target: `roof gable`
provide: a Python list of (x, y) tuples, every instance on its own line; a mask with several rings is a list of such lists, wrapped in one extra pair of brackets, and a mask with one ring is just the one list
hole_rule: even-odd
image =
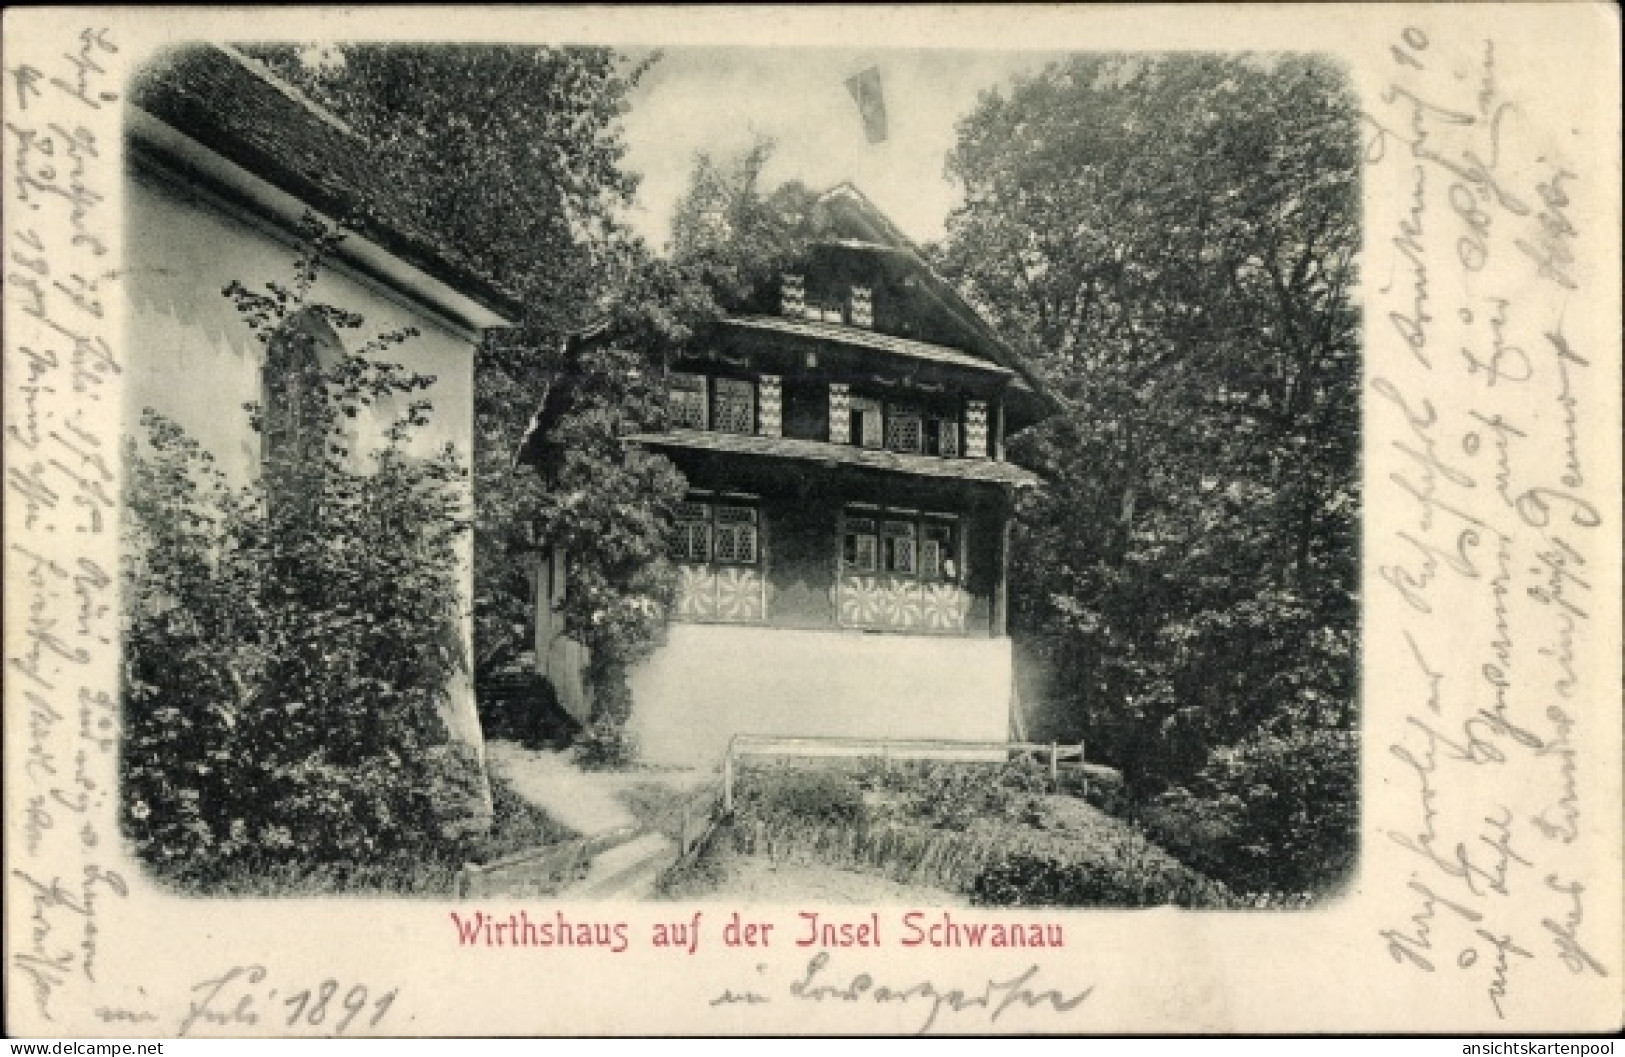
[[(1062, 404), (1026, 362), (959, 291), (929, 265), (920, 249), (852, 183), (844, 181), (820, 195), (814, 203), (811, 220), (815, 238), (803, 262), (812, 268), (820, 267), (819, 258), (837, 254), (869, 258), (871, 276), (888, 276), (897, 292), (909, 299), (918, 332), (897, 335), (949, 346), (1002, 366), (1023, 380), (1035, 399), (1034, 418), (1058, 410)], [(776, 292), (764, 292), (769, 301), (776, 299)], [(763, 300), (755, 307), (772, 311)]]
[(195, 45), (169, 50), (146, 64), (132, 79), (129, 95), (131, 105), (320, 213), (343, 220), (358, 233), (418, 270), (452, 287), (502, 317), (517, 318), (523, 308), (520, 298), (488, 277), (466, 253), (419, 222), (394, 191), (365, 143), (343, 122), (254, 61), (227, 47)]

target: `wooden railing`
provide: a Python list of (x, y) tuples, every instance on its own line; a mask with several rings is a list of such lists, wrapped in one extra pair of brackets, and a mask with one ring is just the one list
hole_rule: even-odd
[(731, 813), (733, 809), (736, 761), (743, 756), (774, 756), (879, 758), (888, 763), (893, 760), (987, 760), (1022, 755), (1046, 761), (1052, 781), (1057, 778), (1063, 765), (1081, 774), (1086, 785), (1090, 778), (1113, 780), (1121, 777), (1115, 769), (1085, 761), (1085, 744), (915, 739), (894, 740), (832, 737), (777, 737), (750, 735), (734, 735), (725, 758), (721, 802), (724, 813)]
[[(989, 761), (1027, 755), (1046, 763), (1052, 780), (1058, 778), (1063, 768), (1081, 775), (1087, 788), (1088, 780), (1121, 780), (1116, 769), (1085, 761), (1085, 744), (915, 739), (899, 740), (828, 737), (776, 737), (736, 734), (729, 743), (720, 784), (709, 784), (681, 797), (657, 828), (666, 829), (676, 817), (677, 863), (689, 860), (705, 847), (720, 820), (733, 813), (737, 762), (747, 756), (822, 758), (878, 758), (886, 762), (908, 760)], [(527, 851), (485, 865), (466, 864), (457, 878), (457, 894), (464, 899), (493, 894), (547, 896), (579, 879), (596, 856), (647, 831), (643, 826), (632, 826)]]
[(714, 830), (720, 816), (719, 808), (724, 790), (720, 785), (711, 784), (683, 798), (676, 810), (677, 818), (678, 862), (686, 861), (704, 845)]

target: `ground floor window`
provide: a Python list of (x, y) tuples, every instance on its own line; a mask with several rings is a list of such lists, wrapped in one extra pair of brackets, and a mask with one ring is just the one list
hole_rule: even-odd
[(672, 560), (685, 563), (757, 564), (759, 555), (759, 512), (754, 503), (726, 499), (698, 501), (692, 500), (679, 504), (670, 551)]
[(753, 497), (693, 495), (678, 508), (671, 540), (671, 556), (680, 569), (676, 616), (681, 619), (709, 622), (760, 622), (766, 618), (766, 585), (760, 566), (762, 561), (759, 507)]
[(958, 519), (955, 515), (858, 507), (852, 507), (844, 513), (842, 531), (842, 566), (845, 571), (859, 573), (883, 572), (919, 580), (957, 582), (960, 574), (961, 533)]

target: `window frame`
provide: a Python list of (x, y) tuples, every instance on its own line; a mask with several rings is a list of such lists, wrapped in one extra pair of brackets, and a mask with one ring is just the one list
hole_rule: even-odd
[[(681, 564), (744, 567), (760, 567), (764, 564), (761, 505), (758, 497), (728, 494), (690, 493), (679, 506), (679, 513), (673, 520), (674, 530), (681, 530), (683, 543), (679, 552), (675, 536), (668, 551), (670, 559)], [(750, 558), (720, 557), (720, 541), (725, 529), (730, 536), (736, 536), (747, 527), (750, 544)], [(703, 527), (704, 558), (694, 556), (693, 529)], [(745, 512), (749, 516), (742, 518), (725, 516), (724, 512)], [(691, 513), (704, 511), (697, 516), (684, 517), (685, 506)]]
[[(884, 449), (890, 451), (905, 454), (925, 454), (927, 414), (918, 404), (902, 401), (886, 402), (884, 420)], [(905, 424), (913, 424), (913, 446), (906, 446), (899, 443), (899, 435)]]
[[(965, 519), (963, 515), (866, 504), (845, 504), (841, 511), (839, 565), (841, 575), (887, 575), (923, 583), (946, 583), (962, 587), (966, 585), (964, 556), (965, 540)], [(947, 532), (946, 546), (939, 546), (935, 572), (927, 575), (925, 557), (926, 541), (941, 542), (940, 536), (932, 533), (932, 529)], [(911, 543), (911, 570), (896, 569), (897, 549), (891, 541), (907, 538)], [(866, 566), (853, 560), (863, 549), (859, 539), (870, 540), (871, 562)], [(889, 532), (889, 528), (906, 524), (911, 529), (907, 535)], [(952, 574), (944, 572), (947, 562), (952, 562)], [(855, 523), (868, 531), (854, 531)]]
[[(672, 412), (672, 427), (709, 431), (711, 422), (711, 402), (709, 378), (703, 372), (668, 371), (667, 385), (668, 405)], [(697, 393), (700, 424), (696, 426), (687, 421), (679, 420), (676, 410), (679, 405), (677, 397), (679, 393), (689, 396)], [(698, 384), (680, 388), (678, 384), (679, 380), (695, 380)]]
[[(969, 457), (962, 408), (948, 408), (937, 402), (897, 399), (854, 390), (848, 386), (846, 401), (847, 422), (837, 434), (845, 445), (864, 449), (942, 458), (963, 459)], [(918, 427), (915, 434), (919, 446), (897, 444), (899, 423), (907, 421)], [(944, 436), (951, 438), (946, 446), (943, 442)]]
[[(755, 435), (757, 431), (758, 387), (754, 379), (720, 376), (711, 377), (710, 421), (710, 431), (740, 435)], [(723, 428), (725, 403), (744, 408), (744, 429)]]

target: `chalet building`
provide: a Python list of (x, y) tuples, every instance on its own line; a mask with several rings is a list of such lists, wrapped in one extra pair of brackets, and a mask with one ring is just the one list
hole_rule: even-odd
[[(1038, 483), (1033, 474), (1005, 460), (1005, 438), (1047, 416), (1056, 406), (1036, 377), (963, 299), (927, 266), (905, 237), (849, 184), (822, 196), (814, 214), (821, 236), (798, 261), (668, 367), (672, 428), (628, 440), (673, 459), (691, 483), (671, 543), (681, 585), (665, 643), (632, 674), (633, 732), (651, 763), (714, 763), (733, 734), (1004, 740), (1011, 730), (1014, 680), (1011, 642), (1006, 631), (1009, 521), (1015, 492)], [(551, 606), (562, 587), (557, 560), (541, 579), (538, 656), (556, 658), (561, 647)]]
[[(239, 485), (255, 477), (280, 444), (289, 452), (307, 450), (314, 439), (291, 428), (254, 431), (243, 404), (263, 400), (270, 423), (298, 423), (299, 394), (313, 366), (325, 367), (368, 335), (412, 327), (418, 335), (390, 352), (393, 361), (436, 380), (423, 395), (434, 403), (432, 419), (411, 442), (411, 453), (427, 457), (450, 444), (466, 463), (472, 459), (474, 351), (484, 328), (511, 326), (523, 306), (470, 263), (468, 256), (406, 214), (394, 189), (360, 138), (343, 123), (249, 57), (229, 47), (198, 45), (168, 50), (144, 66), (132, 81), (125, 115), (127, 156), (123, 193), (129, 263), (123, 284), (128, 296), (125, 432), (137, 436), (141, 412), (149, 407), (180, 425), (210, 453), (214, 465)], [(268, 280), (288, 282), (299, 252), (301, 223), (308, 214), (331, 224), (350, 218), (350, 231), (316, 281), (312, 299), (364, 315), (365, 330), (340, 333), (314, 311), (298, 316), (289, 327), (308, 340), (260, 346), (221, 289), (233, 280), (257, 290)], [(465, 669), (446, 689), (443, 710), (449, 736), (478, 752), (483, 747), (471, 672)], [(377, 448), (399, 407), (364, 410), (354, 425), (358, 450)], [(472, 610), (472, 541), (463, 545), (458, 568), (447, 570)], [(458, 635), (464, 656), (472, 657), (472, 619), (464, 616)]]

